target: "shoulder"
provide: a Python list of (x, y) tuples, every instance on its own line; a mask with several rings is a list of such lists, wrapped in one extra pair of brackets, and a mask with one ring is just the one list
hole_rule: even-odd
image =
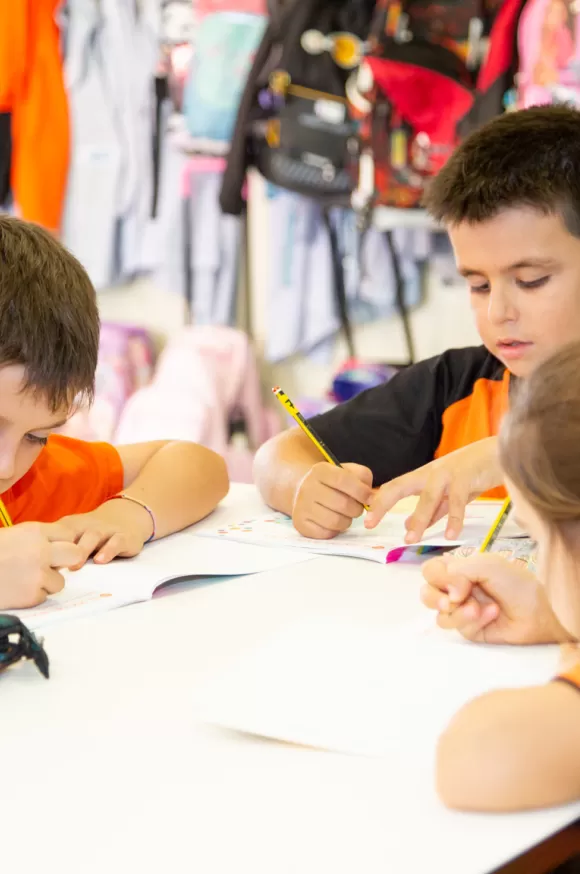
[(113, 445), (102, 442), (91, 442), (56, 434), (50, 436), (43, 452), (39, 459), (41, 463), (65, 468), (69, 467), (73, 470), (79, 467), (121, 463), (119, 452)]
[(501, 384), (507, 372), (505, 366), (483, 346), (447, 350), (443, 354), (432, 360), (436, 369), (439, 395), (444, 401), (444, 405), (448, 406), (469, 396), (473, 393), (475, 384), (481, 380)]
[[(505, 373), (505, 367), (483, 346), (449, 349), (439, 355), (420, 361), (400, 371), (387, 385), (396, 390), (399, 386), (405, 391), (415, 387), (425, 390), (430, 388), (438, 393), (442, 392), (457, 399), (470, 393), (475, 382), (482, 378), (501, 382)], [(449, 403), (454, 399), (449, 396)]]

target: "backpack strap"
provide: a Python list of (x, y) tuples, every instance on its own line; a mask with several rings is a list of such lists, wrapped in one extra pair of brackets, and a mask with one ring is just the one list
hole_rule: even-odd
[(330, 245), (333, 276), (333, 286), (338, 314), (350, 357), (355, 357), (354, 344), (351, 324), (349, 319), (342, 259), (336, 230), (327, 207), (322, 207), (322, 218), (328, 233)]
[(401, 263), (400, 256), (395, 243), (392, 230), (386, 230), (384, 234), (391, 256), (393, 269), (395, 280), (395, 304), (403, 325), (407, 349), (408, 361), (404, 364), (409, 365), (415, 363), (415, 348), (407, 305), (405, 297), (405, 282), (401, 268)]

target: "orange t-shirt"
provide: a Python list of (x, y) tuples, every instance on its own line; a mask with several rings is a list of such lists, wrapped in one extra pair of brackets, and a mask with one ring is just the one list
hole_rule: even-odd
[(116, 447), (106, 443), (92, 443), (57, 435), (52, 435), (33, 466), (20, 480), (1, 496), (14, 524), (28, 521), (53, 522), (67, 515), (89, 512), (122, 490), (124, 477), (122, 461)]

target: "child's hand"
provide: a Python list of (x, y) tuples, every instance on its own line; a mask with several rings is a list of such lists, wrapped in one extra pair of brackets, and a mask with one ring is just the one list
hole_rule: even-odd
[(381, 486), (371, 504), (371, 510), (365, 521), (366, 528), (374, 528), (389, 510), (402, 498), (416, 495), (420, 496), (415, 511), (406, 521), (407, 543), (418, 543), (429, 526), (448, 514), (446, 536), (450, 539), (456, 539), (462, 530), (466, 505), (477, 496), (490, 489), (502, 484), (503, 478), (497, 455), (497, 438), (491, 437), (466, 446)]
[(152, 522), (148, 512), (138, 504), (124, 499), (114, 499), (105, 503), (92, 512), (64, 517), (61, 522), (71, 533), (81, 552), (81, 559), (74, 569), (82, 567), (90, 556), (94, 556), (94, 562), (101, 564), (107, 563), (118, 557), (132, 557), (138, 554), (152, 533)]
[(70, 533), (66, 527), (60, 524), (24, 523), (0, 530), (0, 610), (26, 608), (36, 606), (45, 601), (48, 595), (55, 594), (64, 588), (64, 579), (58, 569), (75, 567), (82, 557), (82, 553), (72, 540)]
[(421, 599), (426, 606), (438, 611), (437, 622), (441, 628), (458, 630), (466, 638), (473, 641), (500, 644), (532, 644), (567, 641), (569, 637), (552, 612), (543, 587), (534, 574), (495, 554), (476, 554), (468, 558), (446, 556), (429, 561), (422, 567), (426, 583), (421, 590)]
[(372, 493), (372, 473), (368, 468), (355, 464), (345, 464), (341, 468), (324, 461), (315, 465), (310, 469), (297, 488), (292, 511), (292, 517), (295, 528), (305, 537), (320, 539), (329, 539), (348, 529), (354, 518), (361, 516), (364, 510), (364, 504), (368, 504)]

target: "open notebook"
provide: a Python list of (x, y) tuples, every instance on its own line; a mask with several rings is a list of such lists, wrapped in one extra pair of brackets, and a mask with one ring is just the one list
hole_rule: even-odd
[(189, 530), (146, 546), (142, 553), (133, 559), (116, 561), (101, 567), (90, 562), (78, 572), (65, 572), (66, 586), (61, 593), (49, 597), (45, 603), (37, 607), (15, 611), (3, 611), (19, 616), (30, 629), (39, 629), (63, 620), (92, 614), (150, 599), (157, 589), (179, 579), (225, 577), (257, 573), (315, 558), (310, 554), (304, 554), (294, 550), (270, 550), (251, 544), (225, 543), (196, 536)]
[[(382, 520), (375, 530), (367, 530), (364, 526), (364, 517), (355, 519), (350, 529), (331, 540), (316, 540), (303, 537), (295, 529), (290, 518), (281, 513), (273, 511), (265, 515), (246, 519), (221, 527), (203, 529), (199, 535), (259, 545), (295, 548), (320, 554), (357, 557), (384, 563), (399, 560), (405, 547), (405, 521), (416, 501), (402, 502)], [(414, 551), (426, 551), (433, 548), (451, 547), (465, 544), (480, 543), (485, 538), (502, 505), (499, 501), (477, 501), (467, 507), (464, 529), (457, 540), (451, 541), (445, 538), (446, 519), (441, 520), (428, 530), (420, 545)], [(523, 535), (512, 520), (508, 519), (502, 530), (502, 537)]]
[(227, 671), (214, 677), (198, 694), (193, 705), (199, 719), (213, 725), (279, 741), (337, 752), (373, 757), (396, 756), (407, 749), (431, 762), (437, 738), (456, 710), (470, 699), (493, 689), (526, 686), (547, 681), (555, 670), (559, 653), (558, 647), (492, 647), (468, 643), (458, 636), (438, 630), (430, 617), (392, 629), (381, 629), (320, 618), (293, 624), (236, 659)]

